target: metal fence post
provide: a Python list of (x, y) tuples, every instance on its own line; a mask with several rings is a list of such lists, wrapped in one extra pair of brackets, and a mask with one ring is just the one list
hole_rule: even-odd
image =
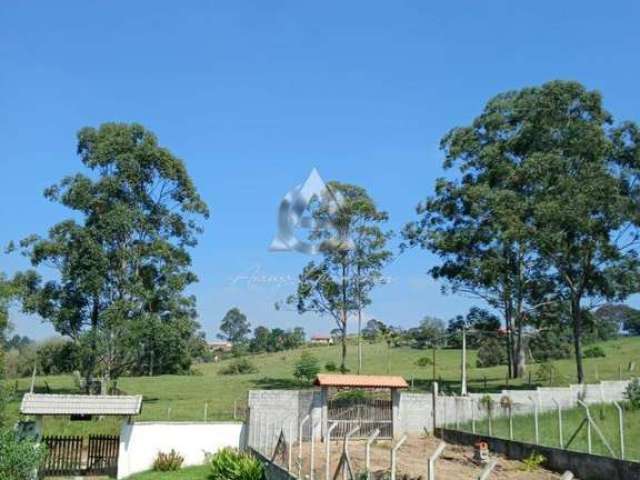
[(293, 421), (289, 421), (289, 439), (288, 458), (287, 462), (288, 467), (287, 471), (291, 473), (292, 467), (292, 460), (293, 438)]
[(535, 443), (539, 445), (539, 428), (538, 409), (538, 405), (536, 401), (530, 396), (528, 398), (530, 399), (533, 405), (534, 409), (534, 423), (535, 439)]
[(330, 470), (331, 466), (330, 461), (331, 434), (331, 433), (335, 428), (338, 424), (337, 422), (333, 422), (328, 429), (326, 435), (325, 439), (326, 445), (326, 451), (325, 456), (326, 454), (325, 463), (326, 474), (325, 476), (326, 480), (331, 480), (330, 475)]
[(617, 401), (612, 402), (618, 410), (619, 424), (619, 435), (620, 455), (620, 459), (624, 461), (625, 455), (624, 432), (624, 424), (623, 409)]
[(435, 380), (432, 384), (432, 410), (433, 430), (433, 434), (436, 435), (437, 421), (437, 406), (438, 388), (438, 384)]
[(476, 434), (476, 426), (475, 409), (474, 402), (473, 398), (470, 398), (471, 408), (471, 417), (472, 429), (472, 433)]
[(372, 444), (379, 435), (381, 430), (377, 429), (371, 433), (367, 440), (365, 450), (365, 465), (367, 480), (371, 479), (370, 453), (370, 449)]
[(310, 474), (309, 479), (314, 480), (315, 458), (315, 438), (314, 433), (317, 425), (312, 422), (310, 425), (311, 432), (310, 437)]
[(298, 440), (299, 444), (298, 465), (298, 478), (301, 478), (302, 474), (302, 463), (303, 459), (302, 454), (303, 429), (305, 423), (310, 420), (310, 415), (306, 415), (302, 420), (299, 425), (299, 435)]
[(396, 480), (396, 467), (397, 469), (396, 459), (397, 451), (407, 439), (407, 435), (404, 435), (396, 444), (392, 449), (391, 452), (391, 480)]
[(559, 441), (559, 445), (561, 449), (564, 449), (563, 431), (562, 410), (561, 405), (554, 399), (556, 398), (552, 398), (553, 403), (555, 404), (557, 408), (558, 418), (558, 423)]
[(591, 425), (591, 418), (590, 413), (588, 407), (585, 403), (580, 400), (578, 400), (578, 404), (579, 404), (585, 408), (587, 416), (587, 433), (588, 453), (591, 454), (592, 452), (592, 446)]
[(513, 421), (512, 408), (513, 406), (510, 399), (508, 409), (509, 432), (509, 439), (513, 441)]
[(497, 464), (498, 460), (497, 459), (493, 459), (487, 464), (478, 477), (478, 480), (487, 480), (489, 477), (491, 473)]
[(446, 447), (448, 445), (444, 442), (441, 442), (435, 451), (431, 456), (428, 461), (428, 465), (427, 476), (428, 480), (436, 480), (435, 468), (436, 462)]

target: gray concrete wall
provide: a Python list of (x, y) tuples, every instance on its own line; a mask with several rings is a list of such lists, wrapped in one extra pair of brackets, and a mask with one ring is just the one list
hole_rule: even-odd
[(309, 440), (311, 432), (311, 424), (315, 425), (314, 438), (320, 438), (322, 433), (322, 406), (321, 395), (318, 390), (251, 390), (248, 397), (249, 415), (248, 422), (248, 445), (262, 452), (269, 452), (273, 449), (282, 430), (289, 441), (297, 441), (300, 423), (307, 415), (311, 415), (311, 420), (305, 423), (303, 429), (303, 438)]
[[(587, 404), (608, 403), (624, 400), (624, 393), (630, 381), (604, 381), (597, 384), (573, 385), (566, 387), (540, 387), (534, 390), (504, 390), (500, 393), (488, 394), (471, 394), (466, 397), (447, 396), (441, 395), (437, 396), (436, 416), (437, 426), (452, 426), (470, 421), (474, 418), (479, 421), (487, 417), (486, 408), (481, 401), (484, 397), (490, 396), (494, 404), (492, 415), (496, 418), (508, 415), (508, 409), (501, 407), (502, 397), (509, 397), (513, 405), (512, 412), (514, 416), (531, 414), (536, 406), (540, 412), (557, 409), (554, 400), (564, 409), (576, 407), (580, 399)], [(418, 433), (433, 430), (432, 394), (421, 394), (406, 392), (398, 392), (398, 407), (394, 412), (394, 434), (398, 436), (407, 433)], [(399, 417), (395, 416), (396, 410)]]
[(542, 454), (545, 458), (544, 466), (549, 469), (561, 473), (568, 470), (582, 480), (625, 480), (640, 479), (640, 463), (627, 461), (579, 452), (570, 451), (496, 438), (477, 435), (465, 432), (445, 429), (442, 433), (442, 439), (447, 442), (465, 445), (471, 445), (480, 440), (487, 442), (491, 452), (502, 454), (511, 459), (519, 460), (527, 458), (534, 454)]

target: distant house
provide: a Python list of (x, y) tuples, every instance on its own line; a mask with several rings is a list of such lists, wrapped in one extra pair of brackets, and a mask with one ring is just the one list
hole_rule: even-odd
[(233, 347), (233, 343), (228, 341), (211, 341), (213, 342), (208, 342), (209, 350), (213, 352), (227, 352), (231, 351)]
[(335, 342), (331, 336), (323, 335), (315, 335), (311, 337), (310, 342), (311, 344), (320, 345), (331, 345)]

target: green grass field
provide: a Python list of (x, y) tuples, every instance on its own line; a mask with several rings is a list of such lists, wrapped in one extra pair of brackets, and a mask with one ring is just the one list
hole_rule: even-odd
[[(230, 376), (219, 375), (218, 371), (227, 364), (228, 360), (215, 364), (200, 364), (195, 367), (197, 375), (181, 376), (171, 375), (120, 379), (119, 386), (126, 394), (144, 394), (143, 412), (138, 420), (204, 420), (204, 405), (208, 403), (208, 420), (228, 420), (233, 418), (234, 401), (240, 409), (246, 404), (247, 390), (252, 389), (300, 388), (292, 375), (294, 364), (300, 355), (300, 350), (250, 356), (258, 371), (254, 374)], [(639, 375), (639, 371), (629, 372), (627, 366), (631, 360), (640, 365), (640, 338), (624, 338), (601, 344), (607, 354), (606, 358), (584, 359), (588, 383), (596, 381), (596, 369), (599, 379), (618, 379), (618, 367), (622, 366), (622, 379)], [(395, 347), (391, 352), (391, 374), (402, 375), (409, 381), (413, 378), (414, 390), (427, 390), (432, 378), (432, 366), (423, 368), (416, 366), (415, 361), (422, 356), (431, 356), (431, 351)], [(470, 392), (497, 391), (507, 387), (505, 366), (483, 369), (474, 368), (476, 353), (472, 351), (468, 354)], [(113, 433), (119, 424), (113, 419), (96, 422), (73, 422), (48, 417), (45, 421), (45, 434)], [(459, 390), (460, 364), (460, 350), (439, 350), (437, 354), (437, 376), (444, 388), (453, 391)], [(363, 343), (363, 374), (386, 374), (388, 349), (384, 343), (371, 344)], [(41, 392), (47, 384), (51, 393), (78, 393), (71, 376), (51, 376), (37, 378), (37, 389)], [(319, 359), (321, 367), (329, 360), (339, 362), (339, 346), (322, 346), (306, 348)], [(573, 359), (554, 362), (562, 376), (556, 379), (565, 384), (575, 382), (575, 369)], [(20, 398), (29, 388), (30, 378), (15, 380), (17, 391), (9, 410), (17, 419)], [(357, 364), (357, 347), (352, 343), (349, 347), (348, 366), (354, 371)], [(528, 387), (528, 377), (508, 383), (511, 388)], [(534, 373), (537, 367), (533, 365), (530, 369)], [(532, 378), (535, 386), (535, 373)]]
[[(620, 456), (619, 418), (617, 409), (612, 405), (592, 405), (590, 409), (592, 417), (615, 454), (615, 458)], [(570, 445), (566, 445), (579, 427), (585, 416), (585, 410), (581, 408), (563, 410), (563, 434), (564, 446), (577, 451), (588, 451), (587, 432), (586, 427), (581, 430)], [(624, 418), (625, 459), (640, 461), (640, 410), (624, 410)], [(558, 422), (557, 412), (548, 412), (539, 415), (539, 432), (540, 444), (551, 447), (560, 447)], [(535, 444), (535, 425), (533, 415), (513, 416), (513, 436), (514, 440)], [(507, 417), (500, 417), (493, 420), (492, 425), (492, 436), (509, 439), (509, 423)], [(607, 456), (612, 456), (596, 432), (592, 429), (592, 453)], [(476, 433), (489, 435), (488, 419), (476, 422)], [(459, 426), (462, 430), (471, 431), (473, 426), (469, 423)]]

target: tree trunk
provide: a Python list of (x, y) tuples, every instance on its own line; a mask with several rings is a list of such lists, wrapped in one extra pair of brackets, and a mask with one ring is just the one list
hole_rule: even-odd
[(510, 309), (505, 309), (505, 317), (506, 339), (507, 360), (508, 364), (508, 378), (515, 378), (513, 366), (513, 342), (512, 321)]
[(518, 325), (517, 354), (516, 358), (517, 364), (517, 379), (523, 376), (526, 370), (526, 362), (525, 347), (523, 339), (523, 319), (520, 313), (518, 315)]
[(358, 297), (357, 301), (358, 315), (358, 330), (357, 334), (358, 348), (358, 368), (357, 373), (361, 375), (362, 367), (362, 350), (361, 327), (362, 315), (361, 282), (361, 277), (360, 279), (361, 272), (361, 268), (358, 264), (357, 271), (357, 276), (356, 276), (358, 284), (357, 293)]
[(347, 269), (346, 260), (343, 255), (342, 268), (342, 282), (341, 286), (342, 294), (342, 348), (341, 371), (346, 373), (346, 362), (347, 348), (346, 344), (347, 326), (348, 313), (347, 302)]
[(91, 316), (91, 334), (90, 351), (85, 373), (85, 389), (87, 394), (91, 394), (91, 385), (97, 361), (97, 340), (96, 338), (98, 329), (99, 317), (99, 299), (94, 295)]
[(581, 345), (582, 323), (582, 318), (580, 304), (580, 297), (576, 295), (571, 302), (571, 313), (573, 324), (575, 357), (576, 359), (577, 377), (579, 385), (580, 384), (584, 383), (584, 375)]
[(347, 346), (346, 345), (347, 324), (345, 319), (342, 326), (341, 343), (342, 350), (341, 353), (341, 372), (345, 373), (347, 368), (346, 365)]

